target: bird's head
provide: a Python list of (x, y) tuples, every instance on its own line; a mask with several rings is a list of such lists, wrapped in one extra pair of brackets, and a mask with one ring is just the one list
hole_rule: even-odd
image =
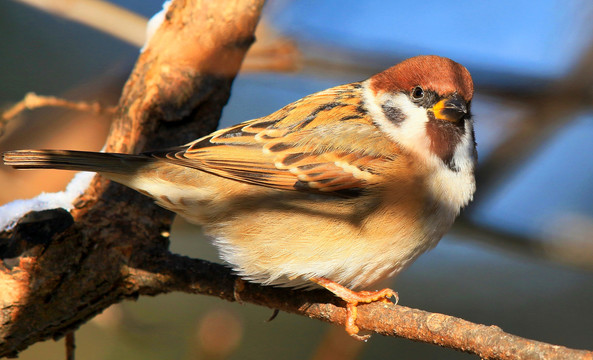
[(473, 82), (469, 72), (465, 67), (447, 58), (436, 56), (418, 56), (404, 61), (368, 79), (365, 100), (377, 126), (405, 150), (419, 154), (429, 159), (437, 158), (451, 170), (456, 171), (463, 167), (470, 166), (472, 171), (476, 155), (472, 121), (470, 109), (473, 92)]

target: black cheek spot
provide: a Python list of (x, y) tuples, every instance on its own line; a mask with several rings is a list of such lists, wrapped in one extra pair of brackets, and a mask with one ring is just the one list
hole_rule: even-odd
[(382, 105), (382, 108), (383, 112), (389, 121), (391, 121), (394, 125), (399, 126), (406, 118), (406, 116), (403, 112), (403, 111), (398, 108), (391, 106), (386, 105)]

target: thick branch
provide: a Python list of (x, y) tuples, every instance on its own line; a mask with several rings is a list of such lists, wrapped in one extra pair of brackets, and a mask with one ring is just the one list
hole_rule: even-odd
[[(53, 211), (32, 214), (11, 233), (0, 233), (0, 352), (0, 356), (14, 355), (31, 344), (52, 337), (57, 338), (79, 326), (112, 304), (134, 295), (121, 286), (128, 268), (142, 269), (152, 255), (168, 250), (168, 239), (160, 235), (168, 232), (173, 214), (154, 205), (152, 201), (130, 190), (97, 176), (84, 195), (77, 200), (72, 214)], [(178, 145), (213, 131), (229, 95), (232, 81), (252, 40), (264, 0), (228, 0), (224, 1), (176, 0), (172, 4), (163, 22), (140, 57), (123, 91), (107, 144), (107, 150), (122, 152), (138, 152), (148, 146), (154, 148)]]

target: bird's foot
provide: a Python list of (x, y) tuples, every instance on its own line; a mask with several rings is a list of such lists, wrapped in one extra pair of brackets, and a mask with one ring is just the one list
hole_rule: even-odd
[[(398, 293), (388, 288), (376, 291), (354, 291), (326, 278), (320, 277), (318, 278), (311, 278), (310, 280), (327, 289), (346, 302), (347, 306), (347, 316), (345, 326), (347, 333), (358, 340), (365, 341), (371, 336), (369, 335), (358, 335), (359, 329), (355, 324), (357, 317), (357, 306), (361, 303), (370, 303), (379, 301), (387, 303), (392, 303), (397, 304), (398, 300)], [(392, 302), (391, 297), (396, 300)]]

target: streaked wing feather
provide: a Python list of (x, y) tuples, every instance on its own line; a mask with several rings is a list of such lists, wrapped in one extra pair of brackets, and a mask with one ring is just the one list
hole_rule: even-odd
[[(397, 150), (394, 143), (385, 138), (373, 124), (361, 103), (360, 84), (354, 83), (333, 88), (301, 99), (265, 117), (245, 122), (219, 131), (167, 153), (151, 154), (155, 156), (224, 177), (248, 183), (280, 189), (322, 192), (328, 193), (362, 189), (380, 181), (380, 176), (376, 170), (392, 160)], [(336, 127), (336, 120), (341, 123)]]

